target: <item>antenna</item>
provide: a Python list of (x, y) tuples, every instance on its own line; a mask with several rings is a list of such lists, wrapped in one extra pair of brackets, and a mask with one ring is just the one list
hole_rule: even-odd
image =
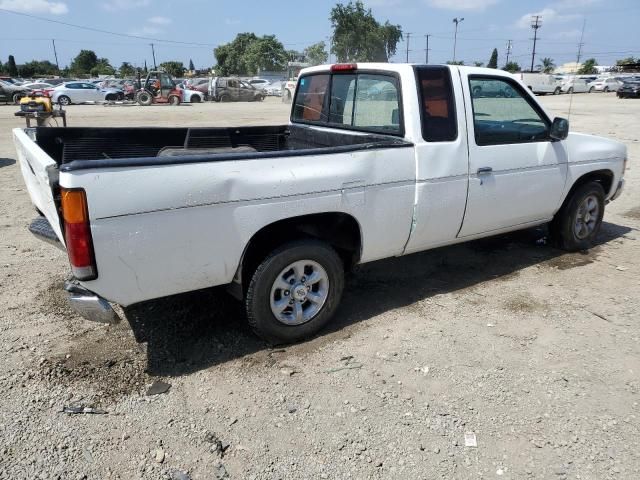
[[(583, 38), (584, 40), (584, 33), (586, 25), (586, 17), (583, 21), (583, 25), (581, 33), (580, 41), (578, 45), (577, 59), (576, 66), (576, 74), (578, 71), (578, 67), (582, 53), (582, 49), (584, 45)], [(573, 90), (570, 96), (569, 107), (567, 116), (569, 121), (571, 115), (573, 95)]]
[(409, 51), (411, 33), (407, 33), (406, 36), (406, 63), (409, 63), (409, 55), (410, 49)]
[(426, 34), (425, 36), (426, 40), (425, 57), (425, 64), (428, 64), (429, 62), (429, 50), (430, 52), (429, 43), (429, 37), (431, 36), (430, 34)]

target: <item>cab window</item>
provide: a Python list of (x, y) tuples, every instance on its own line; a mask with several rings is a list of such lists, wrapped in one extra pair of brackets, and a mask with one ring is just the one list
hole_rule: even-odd
[(292, 121), (319, 123), (334, 127), (391, 134), (402, 134), (400, 118), (400, 90), (398, 78), (394, 75), (382, 73), (346, 72), (344, 73), (308, 75), (300, 78), (297, 90), (292, 116)]
[(504, 78), (472, 76), (469, 81), (472, 103), (476, 144), (480, 146), (504, 144), (523, 143), (549, 140), (550, 123), (548, 119), (516, 82)]
[(454, 141), (457, 137), (457, 120), (450, 72), (448, 68), (424, 66), (416, 68), (421, 107), (422, 134), (425, 141), (431, 142)]

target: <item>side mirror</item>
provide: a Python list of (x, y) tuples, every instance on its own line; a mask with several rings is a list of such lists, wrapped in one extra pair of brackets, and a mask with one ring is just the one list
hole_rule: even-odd
[(555, 141), (565, 140), (567, 138), (569, 131), (569, 124), (568, 120), (560, 117), (556, 117), (553, 121), (550, 132), (550, 138)]

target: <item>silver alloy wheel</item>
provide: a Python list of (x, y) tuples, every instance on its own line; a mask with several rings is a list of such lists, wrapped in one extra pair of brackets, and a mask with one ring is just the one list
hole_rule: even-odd
[(329, 292), (329, 278), (325, 269), (317, 262), (310, 260), (300, 260), (291, 264), (281, 271), (275, 280), (271, 288), (270, 301), (271, 310), (276, 319), (285, 325), (294, 326), (303, 324), (314, 318), (322, 309), (327, 299)]
[(599, 214), (599, 205), (597, 197), (594, 195), (589, 195), (583, 200), (578, 209), (574, 226), (574, 233), (578, 239), (583, 240), (591, 235), (594, 231), (597, 225)]

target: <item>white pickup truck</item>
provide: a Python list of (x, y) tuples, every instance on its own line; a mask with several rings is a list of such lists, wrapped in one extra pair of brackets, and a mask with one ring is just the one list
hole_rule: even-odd
[[(267, 340), (278, 343), (296, 341), (314, 334), (335, 316), (343, 290), (345, 270), (358, 264), (548, 223), (556, 244), (568, 250), (587, 249), (599, 231), (606, 203), (621, 195), (627, 156), (626, 147), (617, 141), (568, 131), (568, 121), (550, 117), (523, 83), (501, 70), (464, 67), (397, 64), (339, 64), (305, 69), (300, 74), (288, 125), (227, 128), (56, 128), (14, 129), (18, 159), (31, 199), (41, 216), (30, 227), (34, 233), (66, 248), (75, 280), (66, 285), (72, 305), (86, 318), (108, 322), (117, 321), (111, 303), (128, 306), (142, 301), (223, 284), (244, 301), (250, 326)], [(507, 96), (473, 95), (499, 87)]]

